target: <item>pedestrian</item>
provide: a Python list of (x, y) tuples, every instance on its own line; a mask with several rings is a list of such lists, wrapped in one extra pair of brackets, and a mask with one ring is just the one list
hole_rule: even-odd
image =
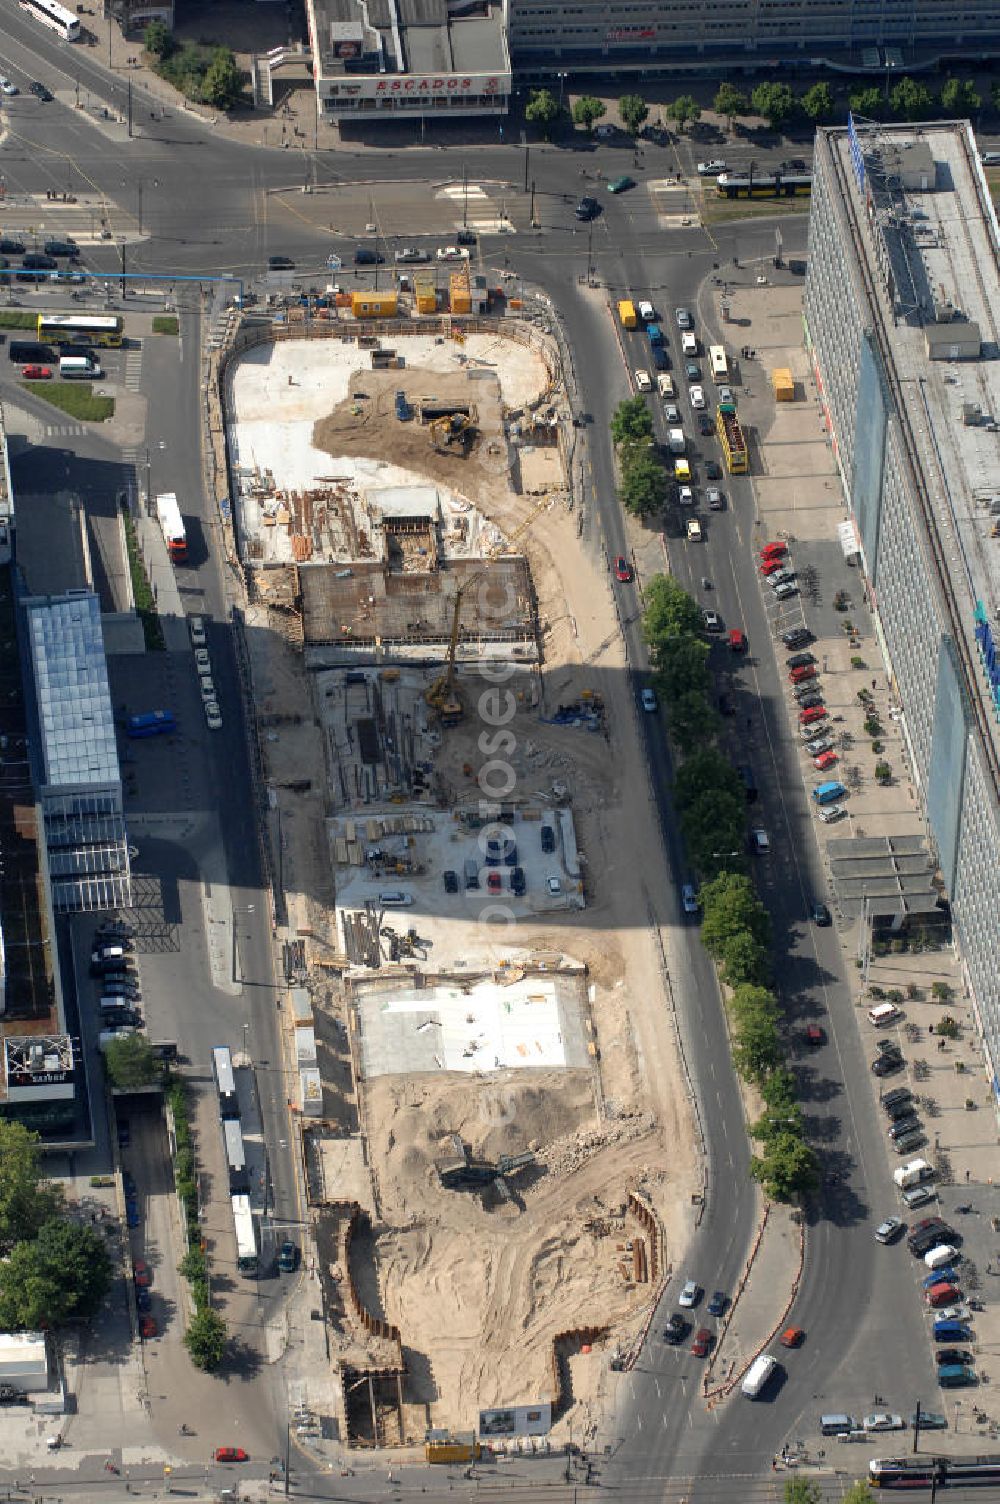
[(965, 1173), (965, 1180), (967, 1184), (970, 1180), (970, 1170), (966, 1168)]

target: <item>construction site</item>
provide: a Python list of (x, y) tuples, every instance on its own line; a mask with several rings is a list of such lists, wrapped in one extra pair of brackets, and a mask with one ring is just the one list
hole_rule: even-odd
[(340, 1435), (358, 1446), (397, 1446), (471, 1431), (518, 1446), (520, 1424), (594, 1434), (610, 1373), (628, 1364), (687, 1231), (700, 1184), (689, 1111), (661, 981), (669, 939), (655, 933), (655, 901), (667, 878), (636, 860), (648, 819), (630, 695), (605, 571), (581, 544), (570, 478), (572, 432), (553, 341), (506, 323), (464, 328), (331, 330), (327, 339), (263, 338), (229, 361), (225, 382), (234, 550), (247, 587), (246, 638), (270, 831), (323, 1102), (299, 1104), (329, 1346), (341, 1393)]

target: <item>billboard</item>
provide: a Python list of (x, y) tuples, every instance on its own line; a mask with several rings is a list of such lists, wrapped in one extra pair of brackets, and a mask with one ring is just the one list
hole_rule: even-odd
[(324, 79), (321, 86), (324, 97), (334, 99), (344, 96), (372, 99), (389, 104), (397, 101), (452, 97), (464, 97), (471, 98), (484, 96), (502, 99), (510, 93), (510, 74), (491, 74), (465, 75), (456, 73), (435, 75), (401, 75), (389, 77), (382, 75), (354, 75), (348, 83)]
[(510, 1437), (546, 1435), (551, 1427), (551, 1402), (539, 1402), (535, 1404), (490, 1409), (479, 1412), (479, 1437), (482, 1442)]

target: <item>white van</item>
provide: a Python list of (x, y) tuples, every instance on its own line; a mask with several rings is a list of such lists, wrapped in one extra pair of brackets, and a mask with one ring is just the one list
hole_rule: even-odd
[(59, 374), (62, 379), (99, 379), (103, 377), (103, 370), (97, 362), (89, 357), (79, 356), (62, 356), (59, 363)]
[(899, 1167), (893, 1171), (893, 1178), (898, 1187), (902, 1190), (921, 1184), (933, 1178), (935, 1173), (933, 1166), (924, 1159), (918, 1158)]
[(672, 376), (668, 373), (657, 373), (657, 386), (660, 395), (665, 398), (673, 398), (675, 395), (675, 388)]
[(696, 336), (693, 332), (687, 331), (682, 334), (682, 353), (686, 356), (696, 356), (698, 353), (698, 344)]
[(893, 1022), (902, 1015), (894, 1003), (885, 1002), (868, 1009), (868, 1019), (875, 1027), (883, 1027)]
[(405, 907), (412, 906), (414, 899), (411, 895), (398, 890), (378, 893), (378, 903), (383, 907)]
[(741, 1384), (741, 1391), (744, 1396), (751, 1399), (756, 1399), (777, 1369), (778, 1365), (775, 1359), (767, 1353), (762, 1353), (755, 1360), (747, 1372)]

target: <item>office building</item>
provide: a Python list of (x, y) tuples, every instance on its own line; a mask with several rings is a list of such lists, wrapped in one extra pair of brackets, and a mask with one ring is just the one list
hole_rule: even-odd
[(816, 142), (804, 316), (808, 348), (860, 553), (880, 646), (899, 709), (910, 780), (926, 819), (998, 1102), (1000, 1098), (1000, 711), (1000, 361), (1000, 231), (971, 128), (964, 122), (888, 127), (850, 126), (818, 132)]

